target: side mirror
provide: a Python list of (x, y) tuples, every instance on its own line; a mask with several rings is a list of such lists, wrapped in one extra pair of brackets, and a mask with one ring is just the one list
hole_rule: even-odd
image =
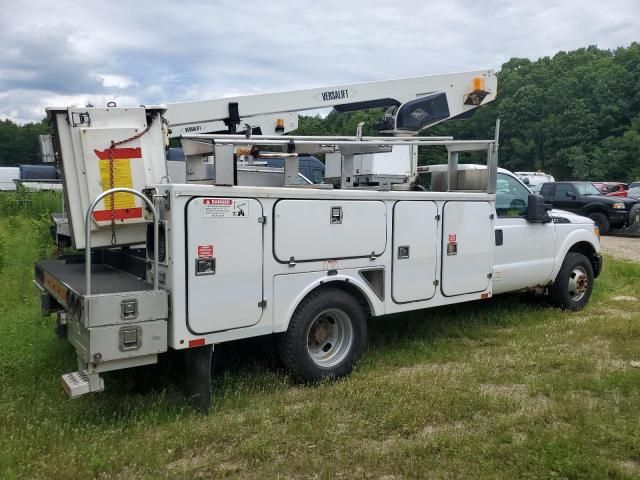
[(551, 217), (549, 216), (548, 211), (552, 208), (551, 205), (544, 203), (544, 197), (538, 194), (528, 194), (528, 200), (526, 220), (531, 223), (547, 223), (552, 221)]
[(576, 194), (572, 192), (568, 191), (567, 193), (566, 191), (566, 196), (572, 198), (576, 199)]
[(525, 185), (529, 186), (530, 185), (530, 181), (528, 177), (525, 177), (522, 181)]

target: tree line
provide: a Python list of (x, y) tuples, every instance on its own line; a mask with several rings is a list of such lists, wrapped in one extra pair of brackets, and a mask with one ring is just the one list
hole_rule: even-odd
[(0, 120), (0, 166), (15, 166), (23, 164), (35, 164), (41, 162), (38, 140), (38, 135), (50, 133), (48, 124), (45, 120), (35, 123), (28, 123), (23, 125), (19, 125), (9, 120)]
[[(640, 179), (640, 43), (634, 42), (630, 46), (607, 50), (592, 46), (568, 52), (559, 52), (552, 57), (544, 57), (534, 61), (516, 57), (503, 64), (498, 74), (498, 95), (495, 101), (480, 109), (469, 119), (448, 121), (424, 131), (423, 135), (451, 135), (458, 139), (491, 138), (496, 118), (501, 118), (500, 165), (514, 171), (542, 170), (560, 179), (620, 180), (627, 181)], [(46, 120), (21, 126), (4, 119), (0, 124), (0, 167), (40, 162), (37, 136), (49, 130)], [(365, 111), (342, 113), (334, 111), (324, 118), (317, 116), (301, 116), (297, 135), (354, 135), (358, 122), (364, 122), (365, 135), (376, 135), (375, 124), (382, 116), (381, 108)], [(421, 149), (420, 163), (441, 163), (445, 158), (444, 150)], [(472, 156), (468, 161), (478, 160)]]

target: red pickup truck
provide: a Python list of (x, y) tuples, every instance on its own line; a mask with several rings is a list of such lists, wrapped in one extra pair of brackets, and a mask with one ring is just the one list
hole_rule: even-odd
[(592, 184), (604, 195), (614, 197), (627, 197), (627, 185), (623, 183), (619, 182), (597, 182)]

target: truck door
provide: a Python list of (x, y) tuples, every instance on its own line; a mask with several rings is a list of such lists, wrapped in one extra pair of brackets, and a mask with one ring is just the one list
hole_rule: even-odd
[(437, 232), (437, 207), (435, 203), (430, 201), (399, 201), (394, 205), (393, 214), (393, 250), (392, 273), (392, 300), (397, 303), (404, 303), (430, 299), (435, 293), (435, 286), (437, 259), (437, 245), (439, 240)]
[(257, 200), (248, 198), (196, 197), (187, 204), (186, 225), (187, 318), (188, 326), (194, 333), (203, 334), (255, 325), (261, 318), (263, 308), (259, 305), (262, 300), (263, 239), (262, 206)]
[(516, 290), (546, 284), (553, 270), (555, 260), (556, 230), (554, 223), (530, 223), (525, 219), (529, 192), (515, 177), (502, 173), (498, 173), (498, 184), (505, 188), (498, 188), (496, 195), (496, 209), (497, 217), (496, 224), (493, 282), (493, 292), (498, 293)]
[(581, 207), (578, 193), (573, 184), (567, 183), (557, 183), (556, 186), (552, 201), (554, 208), (560, 209), (568, 211), (577, 212)]
[(490, 285), (490, 275), (492, 271), (492, 256), (494, 231), (491, 204), (484, 202), (449, 201), (445, 203), (443, 210), (442, 287), (442, 293), (446, 296), (452, 296), (485, 291)]

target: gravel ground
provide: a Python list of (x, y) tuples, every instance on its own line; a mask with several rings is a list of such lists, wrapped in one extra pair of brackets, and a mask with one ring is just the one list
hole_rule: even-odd
[(636, 238), (631, 238), (607, 236), (603, 236), (601, 239), (601, 244), (603, 252), (618, 258), (633, 261), (640, 262), (640, 237)]

